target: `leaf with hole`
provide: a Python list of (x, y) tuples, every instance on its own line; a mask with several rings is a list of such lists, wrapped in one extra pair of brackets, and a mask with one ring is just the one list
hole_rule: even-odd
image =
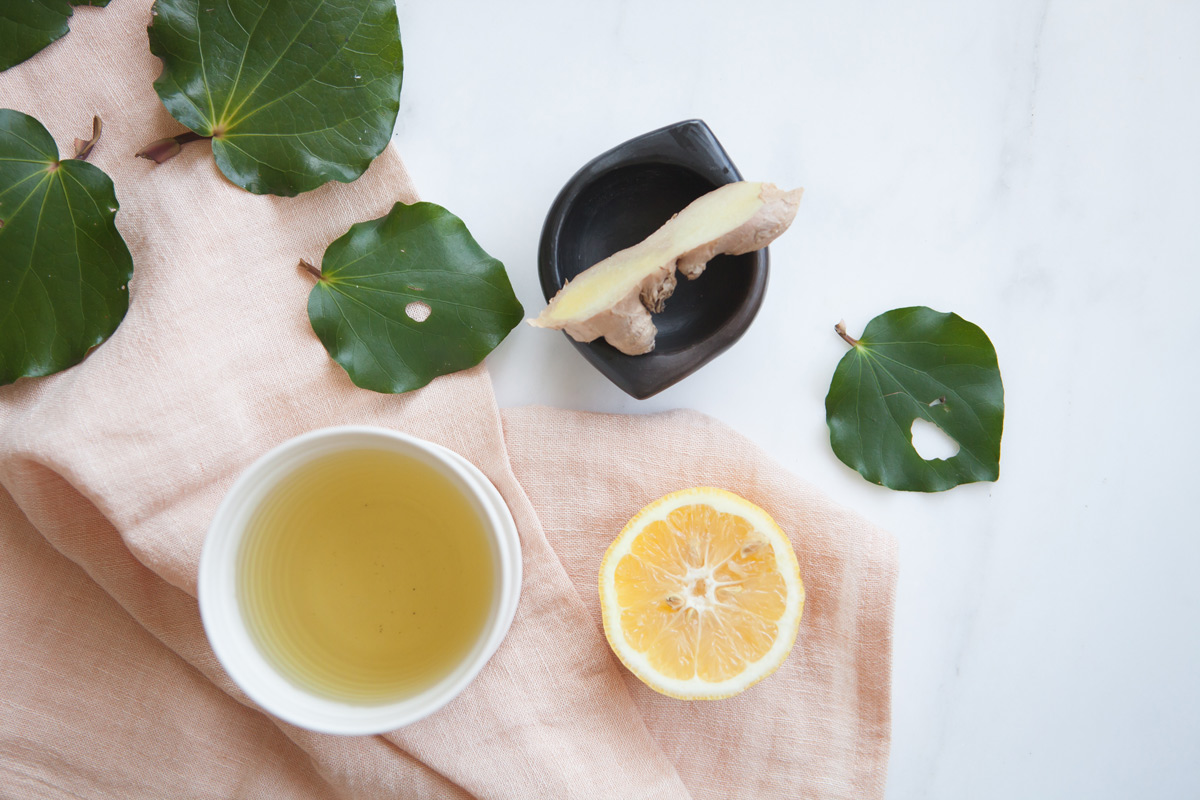
[[(22, 377), (50, 374), (74, 365), (115, 331), (128, 309), (128, 284), (133, 271), (132, 257), (114, 223), (118, 206), (112, 181), (102, 170), (80, 159), (60, 159), (54, 140), (37, 119), (13, 110), (0, 109), (0, 386)], [(89, 152), (95, 141), (79, 143)]]
[[(995, 349), (986, 334), (977, 326), (952, 313), (939, 313), (924, 306), (892, 310), (871, 320), (860, 339), (851, 338), (840, 323), (837, 330), (852, 347), (837, 366), (826, 400), (827, 422), (835, 455), (870, 481), (897, 490), (933, 492), (976, 481), (995, 481), (999, 474), (1000, 445), (1003, 426), (1003, 388)], [(933, 423), (958, 444), (958, 453), (946, 459), (922, 459), (912, 444), (912, 426), (918, 418)]]
[(202, 137), (212, 137), (212, 149), (219, 168), (234, 183), (254, 193), (293, 196), (333, 180), (349, 182), (359, 177), (388, 144), (397, 117), (403, 68), (395, 0), (156, 0), (149, 32), (151, 52), (163, 61), (163, 71), (154, 86), (166, 108), (180, 122)]
[(333, 359), (344, 368), (356, 385), (379, 392), (400, 393), (423, 387), (435, 377), (474, 366), (494, 349), (524, 315), (502, 263), (488, 255), (476, 242), (460, 219), (439, 205), (423, 202), (412, 205), (397, 203), (385, 217), (355, 225), (327, 248), (307, 305), (311, 326)]
[(110, 0), (4, 0), (0, 5), (0, 72), (28, 59), (69, 32), (69, 21), (73, 13), (73, 6), (106, 6)]

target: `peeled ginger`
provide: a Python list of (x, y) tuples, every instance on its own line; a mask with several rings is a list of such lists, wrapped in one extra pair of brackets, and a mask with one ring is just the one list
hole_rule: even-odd
[(656, 331), (650, 312), (660, 312), (677, 285), (676, 269), (690, 280), (699, 276), (710, 259), (721, 254), (739, 255), (763, 248), (785, 231), (794, 219), (803, 189), (784, 192), (772, 184), (744, 181), (727, 184), (697, 199), (643, 241), (595, 264), (564, 285), (537, 318), (528, 321), (536, 327), (562, 330), (579, 342), (589, 342), (603, 336), (611, 345), (629, 356), (647, 353), (654, 349)]

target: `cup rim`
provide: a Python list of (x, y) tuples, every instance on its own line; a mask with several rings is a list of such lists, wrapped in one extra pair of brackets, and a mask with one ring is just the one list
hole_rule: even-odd
[[(521, 587), (521, 548), (515, 521), (499, 493), (479, 469), (457, 453), (432, 442), (379, 426), (351, 425), (317, 429), (290, 439), (265, 452), (240, 474), (225, 495), (208, 528), (199, 564), (198, 598), (203, 627), (215, 655), (231, 679), (264, 710), (287, 722), (317, 732), (347, 735), (364, 735), (386, 732), (423, 719), (446, 705), (466, 688), (498, 648), (514, 618)], [(495, 556), (497, 588), (489, 616), (470, 653), (447, 675), (430, 687), (404, 699), (373, 704), (339, 701), (299, 687), (278, 671), (257, 646), (246, 625), (237, 594), (237, 559), (248, 519), (266, 493), (297, 468), (323, 455), (371, 446), (418, 457), (450, 479), (476, 506)]]

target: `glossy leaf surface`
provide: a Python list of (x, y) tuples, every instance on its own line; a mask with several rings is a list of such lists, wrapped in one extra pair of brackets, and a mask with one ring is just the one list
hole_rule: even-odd
[(222, 172), (236, 184), (252, 192), (291, 196), (317, 187), (330, 180), (349, 182), (360, 176), (387, 145), (398, 113), (403, 64), (395, 0), (157, 0), (149, 33), (151, 51), (163, 61), (163, 72), (154, 85), (167, 110), (180, 122), (202, 136), (211, 136), (213, 153)]
[[(836, 369), (825, 403), (832, 447), (839, 458), (870, 481), (897, 490), (939, 492), (963, 483), (997, 480), (999, 473), (1000, 443), (1003, 426), (1003, 388), (995, 349), (986, 334), (977, 326), (952, 313), (939, 313), (923, 306), (892, 310), (873, 319)], [(960, 445), (957, 454), (947, 459), (923, 459), (913, 447), (911, 428), (917, 417), (933, 423)]]
[(60, 161), (54, 139), (35, 118), (5, 108), (0, 111), (0, 385), (11, 383), (20, 377), (46, 375), (74, 365), (115, 331), (128, 309), (128, 285), (133, 268), (131, 255), (114, 223), (118, 205), (111, 179), (96, 166), (75, 158)]
[(343, 367), (356, 385), (379, 392), (398, 393), (422, 387), (435, 377), (476, 365), (503, 340), (524, 315), (502, 263), (488, 255), (474, 240), (461, 220), (447, 210), (432, 203), (396, 204), (387, 216), (357, 224), (325, 250), (320, 279), (310, 294), (308, 308), (311, 325), (333, 359)]
[(110, 0), (3, 0), (0, 4), (0, 72), (28, 59), (67, 33), (74, 6), (106, 6)]

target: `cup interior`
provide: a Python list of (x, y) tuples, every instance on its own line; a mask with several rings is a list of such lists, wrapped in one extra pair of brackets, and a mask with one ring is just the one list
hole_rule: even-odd
[[(481, 472), (462, 457), (438, 445), (387, 429), (357, 426), (318, 430), (286, 442), (257, 460), (238, 478), (218, 509), (210, 526), (201, 559), (198, 592), (203, 625), (215, 653), (233, 680), (264, 709), (287, 722), (315, 731), (351, 735), (380, 733), (414, 722), (441, 708), (463, 690), (495, 652), (513, 619), (520, 587), (520, 547), (515, 525), (500, 495)], [(484, 626), (468, 654), (432, 686), (402, 699), (376, 702), (344, 701), (323, 695), (286, 678), (262, 651), (251, 632), (239, 598), (240, 551), (252, 518), (268, 494), (300, 467), (338, 452), (352, 450), (385, 450), (406, 456), (441, 474), (455, 486), (483, 524), (495, 572), (491, 601)]]

